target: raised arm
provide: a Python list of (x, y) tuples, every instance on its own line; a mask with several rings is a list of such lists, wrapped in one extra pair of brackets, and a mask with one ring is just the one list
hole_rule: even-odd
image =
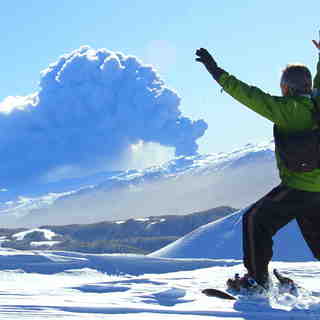
[(280, 123), (282, 117), (279, 105), (282, 99), (268, 94), (256, 87), (248, 85), (229, 74), (218, 66), (216, 62), (209, 52), (206, 49), (202, 48), (196, 51), (197, 58), (196, 61), (201, 62), (216, 81), (221, 85), (225, 92), (226, 92), (238, 101), (257, 113), (275, 123)]
[[(320, 90), (320, 40), (318, 43), (316, 40), (312, 40), (313, 43), (318, 50), (319, 54), (319, 56), (317, 66), (316, 74), (314, 78), (313, 87), (316, 91)], [(320, 92), (317, 92), (317, 94), (320, 94)]]

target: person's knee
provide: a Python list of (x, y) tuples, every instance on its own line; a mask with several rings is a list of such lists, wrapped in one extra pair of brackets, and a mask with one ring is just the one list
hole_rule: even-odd
[(262, 208), (253, 208), (244, 213), (243, 218), (243, 223), (249, 223), (252, 227), (255, 226), (259, 225), (264, 224), (265, 216), (261, 209)]

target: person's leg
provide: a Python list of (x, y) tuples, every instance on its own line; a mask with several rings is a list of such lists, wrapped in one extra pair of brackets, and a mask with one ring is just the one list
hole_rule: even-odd
[(300, 191), (281, 185), (274, 189), (250, 208), (243, 216), (243, 240), (244, 264), (248, 271), (249, 275), (255, 279), (263, 287), (268, 279), (268, 266), (273, 254), (272, 248), (273, 244), (272, 238), (276, 233), (280, 229), (294, 219), (297, 211), (301, 206)]
[(304, 238), (313, 254), (316, 259), (320, 260), (320, 193), (314, 193), (309, 197), (312, 198), (309, 202), (309, 208), (306, 209), (300, 212), (296, 218), (301, 231)]

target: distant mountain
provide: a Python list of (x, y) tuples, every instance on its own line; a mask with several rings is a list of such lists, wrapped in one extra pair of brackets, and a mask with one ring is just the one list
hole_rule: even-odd
[(140, 170), (134, 170), (111, 172), (104, 172), (83, 178), (63, 180), (53, 183), (25, 186), (15, 190), (2, 188), (0, 192), (0, 211), (3, 226), (20, 227), (34, 227), (42, 225), (61, 225), (77, 223), (93, 223), (103, 220), (124, 220), (146, 216), (152, 216), (176, 214), (187, 214), (191, 212), (207, 210), (214, 207), (227, 205), (235, 207), (243, 207), (251, 203), (279, 182), (274, 159), (274, 147), (272, 141), (264, 144), (257, 145), (249, 144), (242, 148), (229, 153), (221, 153), (209, 155), (198, 155), (190, 157), (179, 157), (162, 165)]
[(96, 253), (141, 253), (146, 254), (161, 248), (203, 225), (230, 214), (236, 210), (229, 207), (221, 207), (202, 212), (198, 212), (187, 215), (179, 215), (151, 216), (151, 217), (110, 222), (107, 221), (93, 224), (81, 225), (77, 224), (62, 226), (43, 226), (39, 228), (29, 229), (0, 229), (0, 234), (2, 241), (2, 247), (6, 247), (25, 250), (37, 249), (65, 250)]

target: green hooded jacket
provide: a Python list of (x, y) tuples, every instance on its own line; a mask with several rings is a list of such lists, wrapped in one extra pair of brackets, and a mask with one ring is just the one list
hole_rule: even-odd
[[(277, 125), (279, 131), (283, 133), (295, 133), (314, 128), (316, 124), (313, 118), (312, 113), (314, 105), (310, 97), (304, 96), (273, 96), (264, 92), (256, 87), (250, 86), (224, 71), (217, 81), (224, 88), (222, 89), (238, 101), (262, 116), (268, 119)], [(310, 172), (294, 172), (287, 169), (281, 161), (278, 154), (276, 153), (277, 162), (280, 178), (283, 184), (296, 189), (313, 192), (320, 192), (320, 169), (316, 169)], [(317, 73), (315, 77), (313, 86), (315, 91), (320, 88), (320, 53), (317, 68)]]

